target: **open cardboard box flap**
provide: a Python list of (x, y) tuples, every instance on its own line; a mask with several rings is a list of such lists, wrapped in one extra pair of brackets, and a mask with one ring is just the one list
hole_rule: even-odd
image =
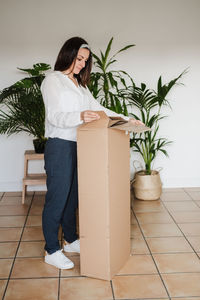
[(98, 113), (100, 117), (100, 119), (92, 122), (82, 124), (79, 128), (79, 130), (94, 130), (102, 128), (109, 128), (121, 130), (125, 131), (129, 131), (138, 133), (151, 130), (150, 128), (143, 125), (134, 125), (129, 121), (127, 121), (120, 117), (108, 117), (104, 111), (96, 111), (96, 113)]

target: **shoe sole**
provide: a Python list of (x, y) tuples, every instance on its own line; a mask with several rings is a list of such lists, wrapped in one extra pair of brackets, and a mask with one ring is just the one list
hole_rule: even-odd
[(63, 251), (65, 252), (72, 253), (76, 253), (80, 254), (81, 253), (76, 251), (70, 250), (66, 250), (63, 246)]
[(59, 269), (66, 270), (66, 269), (70, 269), (74, 268), (74, 264), (72, 263), (70, 266), (66, 267), (59, 267), (58, 265), (45, 261), (44, 262), (55, 267)]
[(64, 252), (73, 253), (81, 254), (79, 253), (81, 252), (67, 250), (63, 249)]

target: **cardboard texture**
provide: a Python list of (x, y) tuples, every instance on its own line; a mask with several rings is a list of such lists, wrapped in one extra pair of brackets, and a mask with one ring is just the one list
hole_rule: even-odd
[(125, 131), (129, 130), (137, 132), (145, 131), (146, 127), (142, 126), (134, 126), (120, 118), (110, 118), (103, 112), (97, 111), (101, 118), (99, 120), (84, 124), (79, 127), (77, 139), (78, 153), (79, 210), (79, 223), (80, 245), (81, 249), (80, 260), (81, 275), (107, 280), (110, 280), (121, 269), (128, 259), (130, 255), (130, 155), (129, 134)]

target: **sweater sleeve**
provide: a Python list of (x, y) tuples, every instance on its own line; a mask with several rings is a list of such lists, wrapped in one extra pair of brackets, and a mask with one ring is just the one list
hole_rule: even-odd
[(49, 123), (50, 123), (54, 126), (59, 128), (63, 128), (74, 127), (80, 125), (84, 121), (81, 121), (80, 116), (80, 111), (73, 111), (71, 107), (63, 111), (62, 106), (61, 99), (63, 96), (62, 90), (62, 86), (59, 81), (59, 79), (54, 76), (49, 75), (45, 78), (42, 83), (41, 88), (43, 99), (45, 105), (45, 109), (46, 117)]
[(120, 117), (127, 121), (131, 118), (128, 117), (123, 115), (124, 114), (119, 114), (111, 110), (106, 108), (102, 105), (95, 99), (87, 87), (87, 91), (90, 103), (91, 110), (98, 111), (103, 111), (108, 115), (106, 116), (113, 117)]

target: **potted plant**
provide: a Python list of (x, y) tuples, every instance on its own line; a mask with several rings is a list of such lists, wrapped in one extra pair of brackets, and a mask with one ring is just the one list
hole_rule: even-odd
[(113, 39), (112, 37), (108, 44), (104, 53), (100, 50), (100, 57), (93, 53), (94, 63), (95, 68), (96, 67), (97, 71), (91, 73), (91, 77), (90, 81), (89, 88), (94, 97), (105, 107), (118, 113), (125, 114), (123, 115), (128, 116), (128, 110), (127, 108), (128, 102), (126, 97), (127, 96), (120, 92), (123, 88), (127, 89), (127, 82), (134, 84), (132, 79), (126, 71), (120, 70), (111, 70), (110, 68), (116, 61), (116, 55), (134, 46), (133, 44), (125, 46), (110, 57), (110, 53), (112, 45)]
[(45, 71), (50, 70), (50, 65), (42, 63), (33, 64), (33, 68), (27, 69), (17, 68), (20, 70), (26, 72), (29, 76), (19, 81), (7, 88), (6, 88), (0, 92), (0, 134), (6, 134), (10, 135), (24, 131), (31, 135), (35, 138), (33, 141), (35, 150), (38, 154), (44, 152), (44, 148), (46, 141), (44, 135), (45, 125), (44, 127), (45, 115), (45, 110), (41, 92), (40, 89), (41, 84), (45, 76)]
[(132, 149), (140, 154), (144, 163), (144, 168), (141, 170), (136, 172), (133, 181), (133, 187), (136, 198), (143, 200), (155, 200), (160, 198), (162, 191), (162, 186), (159, 173), (158, 171), (154, 170), (152, 165), (159, 152), (163, 153), (164, 155), (169, 156), (165, 147), (172, 143), (172, 142), (163, 137), (159, 137), (159, 128), (161, 120), (166, 117), (162, 112), (162, 108), (165, 106), (171, 107), (169, 102), (166, 98), (170, 90), (174, 87), (185, 72), (185, 71), (167, 84), (162, 84), (162, 77), (159, 78), (157, 85), (157, 91), (150, 89), (149, 90), (143, 82), (139, 88), (134, 85), (128, 87), (128, 90), (124, 91), (124, 97), (126, 94), (130, 104), (137, 108), (138, 113), (130, 113), (134, 118), (139, 119), (148, 127), (152, 130), (139, 134), (133, 134), (130, 142)]
[[(140, 87), (136, 86), (133, 80), (127, 72), (120, 70), (118, 71), (110, 70), (110, 66), (117, 61), (115, 58), (117, 54), (135, 45), (129, 45), (116, 52), (110, 59), (109, 56), (111, 49), (113, 38), (111, 38), (105, 52), (100, 51), (101, 55), (100, 57), (93, 53), (94, 60), (94, 64), (97, 68), (97, 71), (92, 73), (89, 88), (95, 98), (104, 106), (118, 113), (121, 113), (127, 116), (130, 115), (137, 119), (142, 121), (147, 127), (151, 128), (151, 131), (147, 131), (138, 135), (132, 134), (130, 141), (130, 146), (132, 149), (140, 154), (144, 162), (144, 168), (142, 167), (140, 171), (136, 172), (133, 181), (133, 185), (135, 194), (138, 199), (147, 200), (154, 200), (159, 199), (162, 191), (162, 187), (159, 172), (153, 169), (152, 163), (153, 163), (158, 153), (161, 152), (168, 157), (166, 146), (172, 143), (165, 138), (159, 136), (159, 123), (165, 117), (162, 113), (162, 109), (165, 105), (170, 107), (170, 104), (166, 97), (171, 89), (177, 84), (179, 80), (185, 72), (185, 71), (167, 84), (162, 84), (162, 77), (160, 76), (157, 85), (157, 91), (150, 89), (149, 90), (143, 82)], [(128, 109), (134, 106), (139, 113), (129, 113)], [(126, 83), (131, 81), (131, 85)]]

